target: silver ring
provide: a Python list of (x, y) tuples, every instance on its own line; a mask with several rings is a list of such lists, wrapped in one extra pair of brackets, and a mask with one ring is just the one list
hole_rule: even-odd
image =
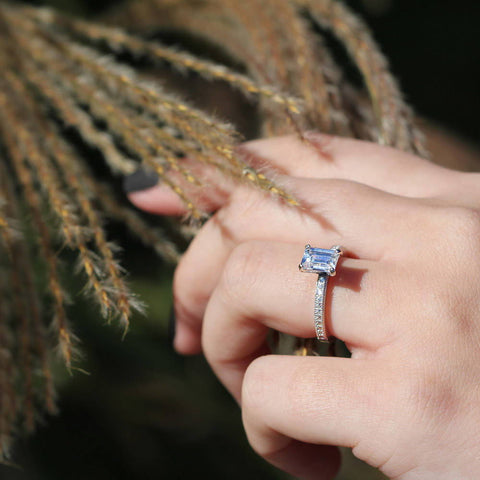
[(318, 274), (314, 304), (314, 322), (317, 339), (323, 342), (329, 342), (329, 338), (325, 326), (325, 305), (328, 281), (330, 277), (336, 275), (336, 269), (339, 258), (343, 254), (343, 250), (339, 245), (334, 246), (330, 249), (325, 249), (317, 248), (306, 245), (303, 257), (299, 265), (300, 271), (308, 273), (314, 273)]

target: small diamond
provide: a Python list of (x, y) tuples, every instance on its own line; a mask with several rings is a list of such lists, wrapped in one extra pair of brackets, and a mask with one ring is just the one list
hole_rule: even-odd
[(329, 249), (313, 248), (315, 247), (306, 246), (301, 262), (299, 266), (300, 270), (304, 272), (322, 274), (326, 273), (330, 275), (334, 274), (338, 260), (341, 254), (341, 250), (336, 247)]

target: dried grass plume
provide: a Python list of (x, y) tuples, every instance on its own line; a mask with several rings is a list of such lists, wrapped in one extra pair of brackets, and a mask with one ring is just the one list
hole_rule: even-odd
[[(147, 246), (168, 262), (176, 263), (181, 253), (166, 231), (152, 227), (143, 215), (117, 202), (113, 179), (130, 174), (141, 166), (153, 170), (183, 201), (188, 212), (187, 224), (197, 227), (207, 216), (198, 200), (200, 189), (209, 187), (204, 178), (187, 167), (185, 157), (214, 169), (220, 174), (262, 190), (292, 208), (301, 207), (294, 197), (265, 175), (253, 169), (235, 148), (243, 139), (234, 125), (192, 105), (150, 75), (156, 70), (200, 76), (209, 82), (223, 83), (238, 91), (257, 107), (260, 137), (293, 132), (299, 134), (308, 129), (374, 141), (421, 155), (427, 155), (419, 131), (383, 56), (363, 21), (338, 0), (146, 0), (131, 2), (109, 13), (101, 24), (70, 17), (46, 8), (35, 8), (13, 3), (0, 3), (0, 251), (0, 460), (7, 459), (12, 439), (21, 432), (33, 430), (41, 412), (55, 412), (55, 393), (52, 375), (53, 350), (57, 350), (68, 368), (75, 368), (76, 339), (67, 312), (69, 296), (62, 278), (61, 250), (68, 250), (76, 256), (76, 272), (84, 278), (86, 292), (94, 299), (104, 320), (118, 321), (126, 332), (133, 312), (142, 310), (141, 302), (130, 289), (117, 259), (117, 248), (103, 226), (107, 217), (121, 222)], [(169, 35), (201, 40), (210, 50), (220, 50), (228, 65), (213, 61), (209, 52), (203, 56), (151, 39)], [(329, 45), (335, 40), (347, 53), (364, 81), (361, 86), (351, 80)], [(148, 64), (150, 76), (137, 67)]]

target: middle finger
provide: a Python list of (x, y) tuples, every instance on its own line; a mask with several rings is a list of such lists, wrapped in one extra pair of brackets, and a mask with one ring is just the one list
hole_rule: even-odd
[(173, 287), (177, 326), (175, 345), (180, 352), (189, 354), (201, 352), (200, 336), (202, 320), (208, 300), (220, 278), (226, 261), (233, 248), (240, 243), (252, 240), (314, 243), (326, 248), (336, 244), (344, 245), (356, 256), (368, 260), (379, 260), (390, 250), (397, 248), (409, 248), (400, 232), (410, 229), (418, 209), (411, 209), (412, 200), (388, 194), (354, 182), (325, 180), (291, 179), (292, 187), (316, 206), (306, 213), (293, 208), (282, 207), (271, 199), (251, 190), (232, 195), (230, 203), (216, 214), (202, 229), (190, 246), (180, 263), (175, 274)]

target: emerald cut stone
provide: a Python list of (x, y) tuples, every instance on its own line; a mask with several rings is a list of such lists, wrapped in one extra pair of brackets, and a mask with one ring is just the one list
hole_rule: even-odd
[(299, 267), (301, 271), (311, 273), (334, 275), (338, 260), (342, 252), (339, 247), (332, 247), (332, 249), (327, 249), (315, 248), (307, 245)]

